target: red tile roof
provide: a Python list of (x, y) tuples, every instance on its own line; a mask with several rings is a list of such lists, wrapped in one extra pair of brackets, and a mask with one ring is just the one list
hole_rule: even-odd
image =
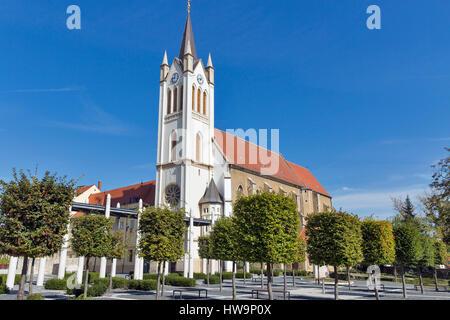
[[(303, 188), (310, 189), (327, 196), (331, 197), (327, 192), (307, 169), (285, 160), (281, 154), (276, 153), (235, 136), (217, 129), (215, 129), (215, 139), (228, 161), (236, 166), (253, 171), (265, 176), (271, 176), (286, 182), (294, 184)], [(272, 166), (277, 170), (270, 170)]]
[(89, 203), (91, 204), (106, 205), (106, 198), (107, 194), (111, 194), (111, 206), (116, 207), (118, 202), (122, 205), (126, 205), (132, 203), (137, 203), (141, 199), (143, 200), (144, 204), (153, 206), (155, 202), (155, 191), (156, 181), (149, 181), (151, 182), (146, 182), (129, 186), (111, 190), (99, 193), (92, 194), (89, 198)]
[(75, 191), (76, 196), (78, 196), (85, 192), (92, 187), (96, 185), (90, 185), (88, 186), (84, 186), (80, 187), (77, 189)]

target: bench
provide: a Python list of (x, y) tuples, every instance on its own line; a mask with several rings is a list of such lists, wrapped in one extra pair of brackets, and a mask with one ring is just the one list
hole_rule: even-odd
[[(439, 288), (444, 288), (444, 291), (448, 291), (449, 286), (447, 285), (438, 285), (437, 287), (439, 292)], [(435, 285), (423, 285), (424, 288), (428, 287), (431, 288), (435, 288)], [(420, 285), (416, 285), (418, 284), (414, 285), (415, 290), (418, 291), (420, 287)]]
[[(252, 292), (252, 298), (254, 298), (254, 294), (256, 293), (256, 298), (259, 299), (259, 293), (262, 292), (269, 294), (267, 289), (253, 289)], [(284, 299), (287, 293), (288, 299), (289, 301), (290, 299), (290, 293), (289, 291), (279, 290), (272, 290), (272, 293), (279, 293), (283, 294)]]
[(192, 292), (198, 292), (198, 297), (201, 298), (201, 293), (204, 292), (205, 292), (205, 298), (208, 298), (208, 290), (206, 289), (175, 289), (177, 290), (173, 290), (173, 298), (175, 298), (175, 294), (178, 293), (179, 293), (179, 298), (182, 299), (182, 295), (183, 293)]

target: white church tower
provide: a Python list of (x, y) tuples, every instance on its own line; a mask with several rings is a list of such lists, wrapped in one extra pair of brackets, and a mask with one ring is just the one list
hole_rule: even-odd
[[(198, 58), (193, 33), (189, 9), (179, 55), (175, 57), (169, 67), (167, 53), (165, 52), (161, 67), (158, 133), (158, 146), (156, 168), (156, 186), (155, 205), (179, 206), (185, 208), (188, 216), (195, 218), (202, 218), (202, 205), (199, 203), (213, 177), (214, 163), (212, 151), (214, 132), (214, 70), (210, 54), (206, 68), (202, 60)], [(194, 269), (198, 269), (200, 263), (197, 258), (197, 247), (196, 242), (192, 251), (194, 255), (195, 263)], [(200, 228), (195, 228), (194, 240), (200, 236)]]

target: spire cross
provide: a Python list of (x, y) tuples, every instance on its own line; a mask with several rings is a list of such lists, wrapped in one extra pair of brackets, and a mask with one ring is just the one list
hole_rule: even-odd
[(188, 8), (188, 13), (190, 13), (191, 3), (190, 5), (191, 1), (192, 0), (188, 0), (188, 5), (187, 10)]

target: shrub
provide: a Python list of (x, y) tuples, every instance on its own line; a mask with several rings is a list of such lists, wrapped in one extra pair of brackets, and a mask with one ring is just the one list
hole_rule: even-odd
[(43, 296), (39, 294), (31, 294), (33, 295), (29, 295), (26, 299), (27, 300), (45, 300)]
[(201, 279), (206, 279), (206, 274), (202, 273), (194, 273), (194, 279), (198, 280)]
[(157, 274), (144, 274), (143, 276), (143, 280), (156, 280), (157, 278)]
[(45, 289), (50, 290), (67, 290), (67, 280), (54, 278), (54, 279), (47, 280), (45, 283)]
[(0, 287), (0, 294), (6, 294), (8, 293), (8, 289), (7, 289), (6, 285), (1, 284)]
[[(1, 274), (0, 277), (0, 285), (6, 285), (7, 278), (7, 274)], [(20, 276), (20, 274), (16, 274), (15, 276), (14, 283), (16, 285), (20, 283), (21, 274)]]
[[(89, 287), (88, 286), (87, 295), (89, 297), (99, 297), (105, 294), (107, 290), (108, 286), (101, 282), (97, 282), (97, 283)], [(82, 286), (78, 289), (69, 289), (67, 290), (67, 294), (71, 295), (75, 295), (77, 297), (83, 296), (84, 292), (84, 286)]]
[(138, 290), (145, 291), (157, 290), (156, 289), (157, 285), (157, 281), (155, 280), (140, 280), (139, 283)]
[[(232, 278), (232, 272), (223, 272), (222, 275), (222, 279), (225, 280), (231, 280)], [(244, 277), (244, 273), (242, 272), (236, 272), (235, 277), (238, 279), (243, 279)], [(251, 273), (247, 272), (246, 273), (246, 279), (251, 279)]]
[(112, 281), (112, 285), (113, 289), (122, 289), (127, 287), (127, 280), (124, 278), (117, 277), (113, 277)]
[(3, 265), (9, 264), (10, 258), (8, 257), (0, 257), (0, 265), (5, 264)]
[(195, 287), (196, 285), (196, 281), (195, 279), (180, 277), (181, 276), (177, 277), (167, 277), (166, 280), (166, 284), (171, 286), (188, 287)]
[(102, 279), (98, 278), (100, 279), (95, 279), (93, 282), (94, 285), (100, 285), (98, 284), (108, 287), (109, 285), (109, 278), (104, 278)]
[[(99, 279), (99, 272), (89, 272), (88, 279), (88, 283), (93, 283), (97, 280)], [(85, 276), (85, 272), (83, 272), (83, 281), (84, 283)]]
[(139, 281), (141, 280), (128, 280), (126, 284), (128, 289), (137, 290), (138, 290), (139, 285)]
[[(209, 278), (209, 283), (212, 284), (220, 284), (220, 277), (217, 275), (210, 275)], [(207, 279), (205, 279), (204, 282), (205, 285), (207, 283)]]

